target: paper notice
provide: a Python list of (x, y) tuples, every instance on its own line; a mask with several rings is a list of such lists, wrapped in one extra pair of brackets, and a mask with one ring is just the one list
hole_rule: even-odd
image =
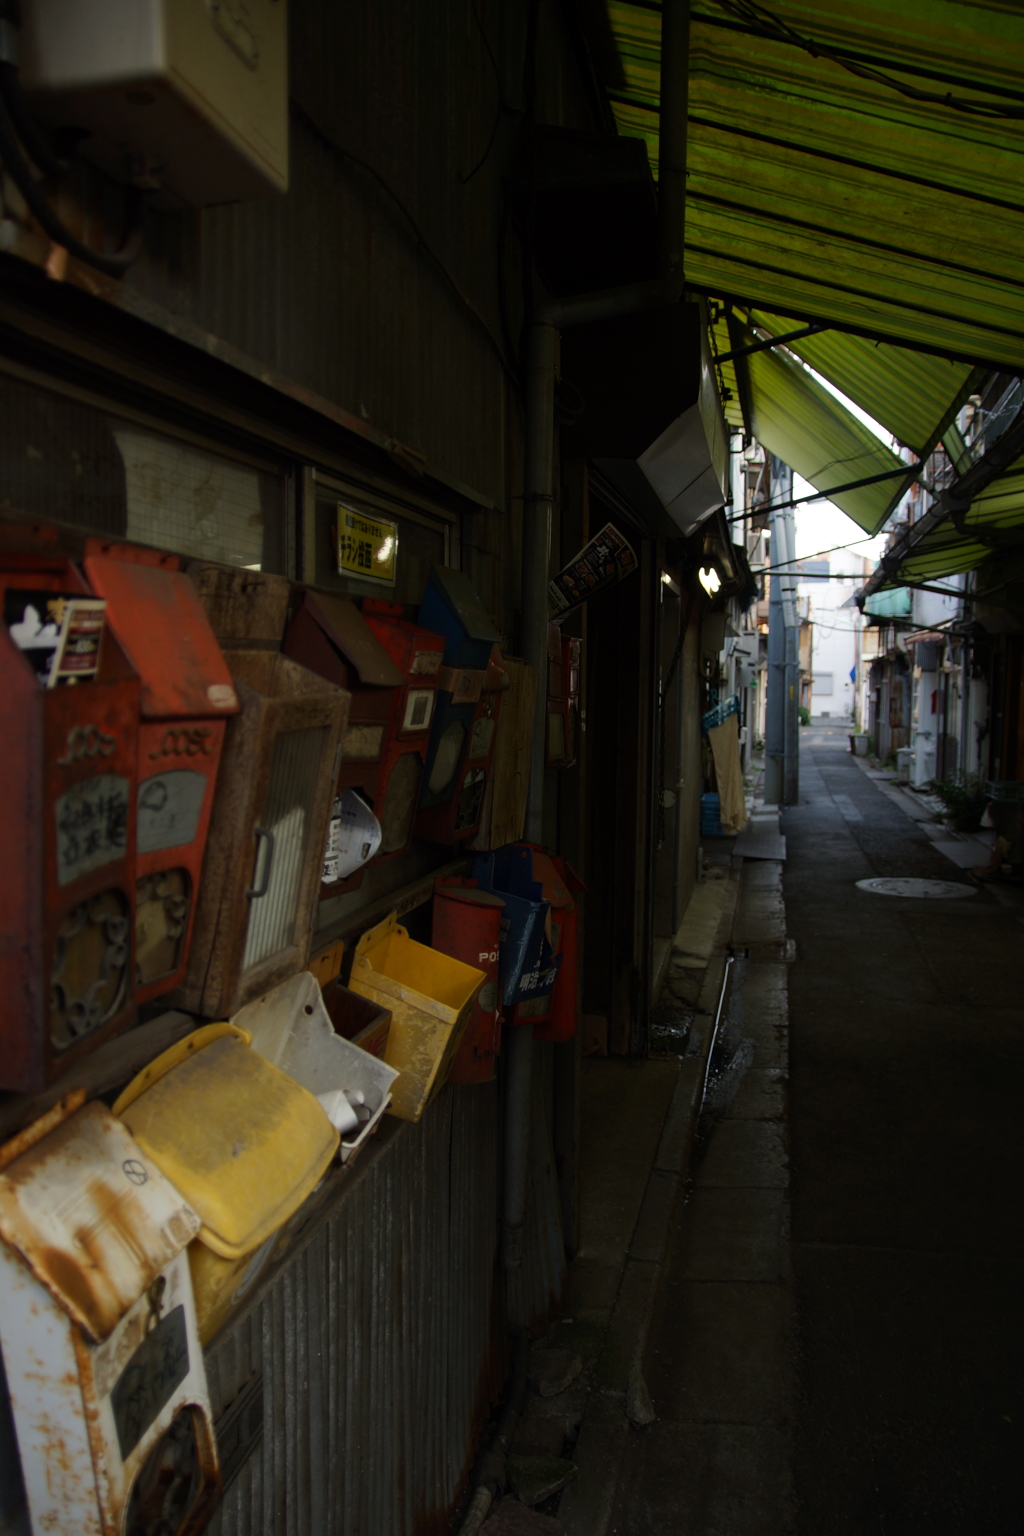
[(380, 825), (372, 810), (354, 790), (348, 789), (335, 799), (330, 822), (327, 846), (325, 850), (322, 883), (329, 884), (345, 880), (373, 858), (380, 846), (382, 834)]
[(557, 621), (637, 568), (637, 560), (633, 548), (613, 524), (608, 523), (549, 584), (549, 613)]

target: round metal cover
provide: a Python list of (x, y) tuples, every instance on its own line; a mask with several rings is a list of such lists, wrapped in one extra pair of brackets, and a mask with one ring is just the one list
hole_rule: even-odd
[(460, 762), (467, 729), (461, 720), (455, 719), (448, 724), (442, 734), (436, 750), (434, 761), (429, 777), (428, 788), (431, 794), (439, 796), (449, 787), (456, 774)]
[(857, 888), (873, 894), (911, 898), (952, 899), (975, 896), (977, 887), (958, 882), (908, 877), (877, 877), (856, 881)]

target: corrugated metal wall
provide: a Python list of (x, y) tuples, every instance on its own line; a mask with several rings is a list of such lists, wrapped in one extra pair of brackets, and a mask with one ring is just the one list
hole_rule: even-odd
[[(207, 1362), (214, 1413), (221, 1416), (257, 1377), (262, 1377), (264, 1438), (231, 1486), (212, 1530), (220, 1536), (415, 1536), (446, 1531), (448, 1513), (472, 1468), (479, 1428), (501, 1391), (507, 1348), (497, 1248), (499, 1197), (497, 1085), (445, 1089), (418, 1126), (389, 1122), (319, 1224), (252, 1304), (211, 1346)], [(537, 1050), (532, 1189), (526, 1260), (510, 1298), (539, 1320), (549, 1314), (562, 1298), (566, 1272), (550, 1135), (550, 1046)]]

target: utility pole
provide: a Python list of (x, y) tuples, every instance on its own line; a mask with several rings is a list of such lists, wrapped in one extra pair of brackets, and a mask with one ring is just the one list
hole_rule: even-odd
[[(791, 805), (799, 802), (799, 619), (796, 603), (795, 528), (792, 508), (770, 513), (770, 575), (765, 777), (765, 803)], [(786, 500), (792, 496), (792, 470), (772, 457), (772, 500)]]

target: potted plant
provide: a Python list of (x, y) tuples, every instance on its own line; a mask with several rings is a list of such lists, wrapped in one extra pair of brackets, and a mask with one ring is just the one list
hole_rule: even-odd
[(956, 831), (969, 832), (978, 830), (989, 798), (986, 791), (984, 781), (978, 774), (969, 772), (958, 772), (943, 780), (933, 780), (927, 788), (942, 801), (945, 808), (943, 817)]

